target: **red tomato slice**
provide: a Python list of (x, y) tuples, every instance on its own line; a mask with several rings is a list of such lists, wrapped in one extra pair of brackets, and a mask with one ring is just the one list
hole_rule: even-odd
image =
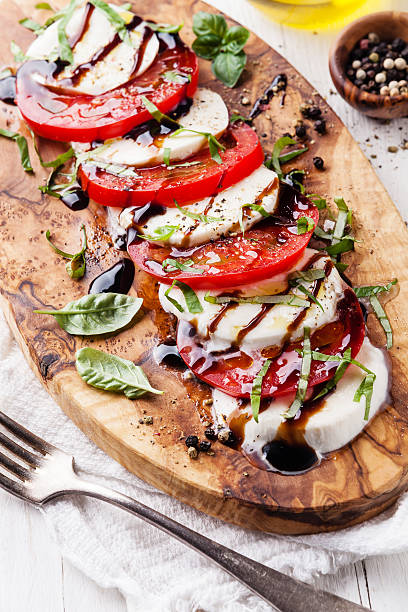
[[(178, 323), (177, 344), (181, 357), (198, 378), (232, 396), (241, 397), (249, 397), (254, 379), (268, 357), (273, 359), (262, 384), (262, 397), (271, 397), (293, 392), (297, 387), (301, 365), (301, 358), (295, 349), (302, 348), (302, 341), (285, 346), (283, 352), (276, 355), (276, 347), (270, 347), (261, 351), (257, 351), (250, 355), (244, 353), (237, 347), (232, 348), (229, 353), (211, 354), (206, 352), (192, 325), (184, 320)], [(324, 326), (313, 333), (311, 337), (312, 348), (331, 355), (342, 354), (350, 346), (353, 359), (357, 355), (361, 347), (365, 333), (364, 319), (359, 302), (352, 289), (346, 289), (344, 298), (338, 303), (337, 320)], [(322, 383), (332, 377), (339, 362), (327, 362), (313, 361), (309, 378), (309, 387)]]
[(180, 203), (193, 202), (215, 194), (245, 178), (263, 163), (264, 156), (260, 142), (254, 130), (245, 123), (232, 125), (220, 140), (227, 147), (220, 154), (223, 161), (220, 165), (212, 159), (207, 148), (188, 159), (188, 163), (199, 162), (187, 167), (176, 167), (170, 171), (165, 164), (150, 168), (137, 169), (142, 178), (119, 177), (97, 169), (93, 166), (84, 164), (80, 167), (79, 176), (82, 187), (93, 200), (104, 205), (120, 207), (141, 206), (149, 202), (157, 203), (169, 207), (174, 206), (174, 200)]
[[(292, 266), (302, 255), (311, 237), (314, 228), (318, 221), (319, 213), (314, 204), (304, 196), (282, 183), (279, 196), (278, 216), (267, 219), (248, 231), (242, 236), (225, 238), (197, 247), (188, 249), (165, 247), (159, 246), (153, 242), (137, 238), (127, 246), (129, 255), (138, 266), (162, 282), (170, 284), (176, 279), (186, 283), (194, 288), (209, 288), (232, 287), (268, 278)], [(205, 270), (202, 274), (193, 273), (189, 271), (164, 272), (162, 262), (167, 258), (176, 259), (181, 263), (187, 259), (194, 260), (191, 269)], [(308, 217), (313, 220), (314, 226), (312, 230), (301, 235), (297, 235), (297, 220), (301, 217)]]
[[(151, 116), (144, 106), (141, 98), (143, 94), (165, 114), (177, 106), (183, 98), (193, 96), (196, 90), (198, 81), (198, 64), (196, 55), (176, 37), (165, 35), (168, 47), (160, 53), (151, 67), (144, 73), (118, 88), (96, 96), (51, 90), (35, 80), (34, 75), (51, 76), (56, 68), (55, 64), (40, 60), (26, 61), (17, 72), (16, 91), (16, 103), (29, 126), (39, 135), (51, 140), (87, 142), (112, 138), (125, 134), (135, 126), (149, 120)], [(166, 80), (164, 74), (169, 71), (174, 71), (191, 76), (190, 82), (178, 83)]]

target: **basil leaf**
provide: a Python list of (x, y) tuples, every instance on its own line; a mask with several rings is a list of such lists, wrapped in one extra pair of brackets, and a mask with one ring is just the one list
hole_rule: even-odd
[(143, 299), (117, 293), (101, 293), (86, 295), (77, 300), (70, 302), (60, 310), (33, 310), (37, 314), (53, 315), (59, 326), (72, 335), (97, 335), (116, 332), (127, 326), (139, 311), (143, 303)]
[(176, 200), (174, 200), (176, 207), (181, 211), (183, 215), (194, 220), (199, 221), (202, 223), (207, 223), (224, 221), (224, 219), (219, 217), (212, 217), (202, 214), (198, 213), (194, 213), (186, 209), (186, 207), (182, 207), (178, 204)]
[(15, 62), (19, 63), (23, 63), (24, 62), (28, 59), (21, 49), (13, 39), (10, 44), (10, 48), (11, 52), (13, 55)]
[(58, 190), (62, 188), (62, 185), (58, 185), (53, 188), (55, 178), (59, 173), (61, 166), (53, 169), (49, 175), (46, 184), (37, 188), (43, 193), (47, 194), (53, 197), (60, 198), (62, 197)]
[(335, 266), (339, 273), (344, 273), (344, 271), (348, 268), (348, 264), (347, 264), (340, 262), (335, 262)]
[(306, 326), (304, 328), (303, 351), (301, 369), (295, 398), (288, 410), (281, 415), (286, 419), (294, 418), (303, 405), (306, 395), (308, 387), (311, 365), (312, 359), (310, 337), (310, 328)]
[(238, 121), (241, 121), (245, 122), (250, 121), (249, 119), (239, 114), (232, 114), (230, 118), (230, 123), (232, 124)]
[(165, 122), (167, 126), (172, 126), (175, 130), (180, 130), (181, 128), (180, 124), (176, 121), (163, 113), (158, 109), (158, 107), (144, 96), (141, 96), (142, 102), (145, 107), (155, 120), (160, 123)]
[(183, 307), (176, 299), (169, 295), (170, 292), (176, 284), (176, 281), (173, 281), (173, 282), (169, 288), (165, 291), (164, 295), (170, 303), (172, 303), (181, 313), (185, 312)]
[(168, 137), (174, 137), (178, 136), (181, 132), (188, 132), (198, 134), (206, 138), (208, 143), (211, 157), (218, 163), (222, 163), (222, 160), (219, 154), (219, 150), (225, 150), (225, 146), (220, 143), (215, 137), (214, 135), (208, 132), (203, 132), (197, 131), (193, 129), (182, 127), (184, 126), (179, 126), (177, 130)]
[(312, 269), (295, 271), (289, 274), (288, 278), (289, 278), (290, 282), (295, 281), (302, 282), (300, 281), (311, 282), (320, 279), (325, 278), (326, 275), (324, 269), (316, 269)]
[(204, 273), (204, 270), (199, 268), (194, 268), (192, 267), (194, 263), (192, 259), (188, 259), (183, 262), (181, 262), (175, 259), (167, 258), (162, 262), (162, 266), (165, 272), (173, 272), (178, 270), (183, 271), (187, 271), (193, 274), (197, 274), (199, 275)]
[(46, 232), (46, 239), (53, 250), (59, 255), (67, 259), (73, 259), (75, 255), (76, 254), (71, 254), (63, 251), (57, 247), (53, 244), (50, 238), (51, 234), (49, 229)]
[(163, 161), (166, 166), (169, 166), (170, 164), (170, 159), (171, 149), (166, 147), (163, 151)]
[(353, 238), (349, 236), (345, 236), (338, 242), (334, 244), (328, 246), (325, 250), (329, 255), (334, 256), (347, 252), (354, 250), (354, 242), (355, 242)]
[(298, 235), (302, 235), (310, 231), (314, 228), (314, 222), (310, 217), (304, 216), (300, 217), (297, 221), (297, 231)]
[(191, 82), (191, 75), (189, 74), (183, 74), (173, 70), (164, 73), (163, 76), (164, 77), (166, 81), (182, 84), (189, 82)]
[(301, 170), (294, 169), (287, 174), (286, 175), (284, 179), (286, 183), (287, 183), (294, 188), (300, 191), (300, 193), (304, 194), (305, 192), (305, 188), (302, 183), (301, 181), (296, 178), (299, 175), (305, 175), (305, 171)]
[(282, 304), (297, 307), (301, 307), (305, 308), (309, 306), (309, 302), (293, 294), (288, 293), (283, 295), (267, 295), (246, 297), (228, 296), (213, 296), (207, 293), (203, 300), (215, 304), (223, 304), (231, 302), (242, 303), (263, 304), (267, 303), (272, 304)]
[(371, 297), (369, 296), (377, 295), (381, 293), (391, 291), (392, 286), (396, 285), (398, 281), (397, 279), (393, 279), (391, 282), (385, 285), (378, 285), (370, 286), (354, 287), (353, 289), (355, 293), (358, 298)]
[(307, 197), (311, 200), (318, 209), (319, 211), (324, 209), (327, 207), (327, 203), (325, 199), (321, 197), (317, 194), (307, 194), (306, 198)]
[(386, 345), (387, 349), (392, 348), (393, 342), (393, 338), (391, 325), (386, 313), (378, 299), (376, 295), (371, 295), (369, 299), (373, 310), (377, 318), (384, 330), (386, 334)]
[(17, 144), (20, 154), (21, 163), (23, 168), (25, 172), (33, 172), (33, 170), (30, 159), (27, 141), (25, 137), (18, 133), (14, 132), (4, 129), (0, 129), (0, 136), (13, 140)]
[(175, 34), (179, 32), (182, 28), (184, 24), (185, 23), (177, 24), (179, 25), (171, 24), (158, 23), (150, 22), (148, 20), (147, 24), (153, 31), (162, 33)]
[(43, 29), (41, 25), (28, 18), (24, 18), (20, 20), (19, 21), (19, 25), (20, 24), (31, 31), (36, 32), (42, 31)]
[(42, 2), (35, 5), (35, 9), (39, 9), (43, 10), (54, 11), (54, 10), (50, 5), (50, 4), (46, 2)]
[(168, 225), (164, 225), (159, 227), (154, 230), (156, 236), (145, 234), (146, 235), (141, 234), (139, 237), (147, 240), (154, 241), (168, 241), (175, 232), (179, 230), (179, 226)]
[(333, 198), (338, 208), (338, 214), (335, 226), (333, 231), (332, 238), (332, 244), (336, 244), (341, 240), (344, 234), (345, 227), (347, 223), (349, 216), (351, 212), (347, 206), (343, 198)]
[(351, 362), (351, 348), (347, 348), (338, 365), (334, 374), (333, 378), (328, 381), (324, 386), (322, 390), (312, 400), (316, 400), (322, 397), (331, 391), (338, 383), (345, 373), (347, 368)]
[(243, 204), (241, 208), (249, 208), (261, 214), (263, 216), (262, 217), (266, 218), (271, 216), (271, 214), (266, 211), (262, 205), (260, 205), (253, 203), (249, 203), (247, 204)]
[(118, 12), (102, 0), (89, 0), (95, 7), (104, 12), (107, 19), (117, 32), (120, 38), (124, 41), (130, 42), (129, 35), (128, 31), (126, 27), (126, 21), (120, 16)]
[(58, 32), (59, 54), (60, 60), (69, 64), (73, 64), (73, 54), (66, 33), (66, 27), (68, 23), (71, 19), (76, 8), (76, 0), (71, 0), (69, 5), (64, 14), (60, 20), (58, 26)]
[(42, 157), (37, 143), (35, 134), (30, 130), (32, 135), (35, 150), (39, 159), (40, 163), (42, 167), (47, 168), (51, 167), (54, 168), (58, 168), (65, 164), (69, 160), (73, 157), (75, 157), (75, 150), (71, 147), (66, 151), (62, 153), (53, 160), (48, 162), (45, 162)]
[(236, 84), (244, 69), (246, 64), (246, 55), (244, 51), (240, 51), (237, 55), (229, 52), (220, 52), (215, 58), (212, 63), (212, 70), (215, 76), (228, 87), (233, 88)]
[(224, 36), (222, 42), (222, 50), (231, 53), (235, 55), (239, 53), (243, 48), (247, 42), (249, 37), (249, 31), (242, 26), (231, 26)]
[(361, 397), (363, 396), (365, 397), (366, 405), (364, 419), (368, 421), (371, 405), (371, 400), (373, 392), (373, 388), (376, 377), (375, 373), (370, 373), (365, 376), (355, 393), (353, 400), (355, 402), (360, 402)]
[(200, 36), (210, 34), (214, 35), (221, 39), (223, 38), (227, 31), (227, 24), (225, 18), (221, 15), (216, 15), (202, 11), (198, 11), (193, 18), (193, 31), (196, 36)]
[(216, 57), (220, 50), (220, 39), (216, 36), (212, 34), (209, 34), (200, 36), (193, 41), (192, 46), (193, 51), (200, 57), (204, 59), (211, 60)]
[(290, 137), (286, 136), (280, 138), (275, 142), (272, 153), (271, 162), (272, 166), (279, 178), (279, 179), (283, 179), (283, 174), (280, 165), (280, 157), (281, 153), (286, 146), (296, 144), (296, 141)]
[(203, 308), (196, 294), (193, 289), (186, 284), (180, 281), (176, 280), (175, 284), (182, 292), (186, 302), (187, 307), (190, 313), (194, 314), (198, 313), (203, 312)]
[(325, 232), (321, 227), (317, 226), (316, 226), (314, 230), (314, 236), (319, 239), (332, 241), (331, 240), (332, 238), (332, 233)]
[(279, 157), (279, 163), (282, 164), (286, 163), (291, 160), (300, 155), (308, 151), (308, 147), (304, 147), (304, 148), (291, 151), (285, 154), (281, 154)]
[(77, 254), (72, 254), (65, 252), (61, 250), (52, 243), (50, 239), (50, 232), (48, 229), (46, 233), (46, 238), (49, 244), (54, 251), (61, 256), (65, 258), (71, 260), (66, 264), (66, 268), (68, 275), (72, 278), (81, 278), (85, 275), (86, 265), (85, 254), (87, 247), (87, 241), (85, 227), (83, 224), (80, 229), (83, 231), (83, 242), (81, 250)]
[(76, 368), (78, 373), (85, 382), (90, 385), (97, 388), (112, 392), (123, 393), (130, 399), (136, 399), (148, 392), (156, 394), (163, 394), (163, 392), (152, 387), (140, 366), (136, 366), (133, 362), (111, 354), (88, 347), (83, 347), (76, 354)]
[(261, 369), (258, 373), (254, 379), (252, 386), (250, 395), (252, 412), (254, 420), (258, 423), (259, 412), (263, 380), (268, 370), (272, 360), (267, 359), (264, 363)]

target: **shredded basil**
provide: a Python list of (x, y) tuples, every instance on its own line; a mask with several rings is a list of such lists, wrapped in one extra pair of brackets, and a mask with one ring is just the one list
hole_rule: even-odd
[(279, 163), (282, 164), (286, 163), (291, 160), (308, 151), (308, 147), (304, 147), (304, 148), (291, 151), (285, 154), (281, 154), (279, 157)]
[(252, 412), (255, 422), (259, 423), (259, 412), (263, 380), (268, 370), (272, 360), (267, 359), (264, 363), (261, 369), (258, 373), (254, 379), (252, 386), (250, 395)]
[(377, 318), (384, 330), (386, 334), (386, 345), (387, 349), (392, 348), (393, 344), (393, 337), (391, 325), (386, 313), (378, 299), (376, 295), (371, 295), (369, 298), (371, 306)]
[(146, 109), (155, 120), (159, 123), (165, 122), (169, 127), (171, 126), (177, 130), (181, 127), (179, 123), (173, 119), (161, 112), (156, 105), (149, 100), (145, 96), (141, 96), (142, 102)]
[(174, 34), (179, 32), (182, 28), (184, 24), (185, 23), (177, 24), (179, 25), (171, 24), (158, 23), (150, 22), (146, 22), (149, 27), (154, 31), (162, 33)]
[(81, 250), (75, 254), (71, 254), (63, 251), (53, 244), (50, 239), (50, 231), (46, 230), (46, 238), (50, 246), (56, 253), (69, 261), (66, 265), (67, 272), (70, 277), (78, 279), (83, 277), (85, 273), (86, 267), (85, 253), (87, 248), (87, 240), (85, 226), (81, 224), (81, 229), (83, 233), (83, 241)]
[(219, 217), (213, 217), (202, 214), (192, 212), (186, 209), (186, 207), (182, 207), (178, 204), (176, 200), (174, 200), (176, 208), (181, 211), (183, 215), (194, 220), (199, 221), (203, 223), (208, 223), (224, 221), (224, 219)]
[(351, 362), (351, 348), (345, 349), (345, 351), (337, 367), (333, 377), (328, 381), (317, 395), (312, 399), (316, 400), (324, 396), (332, 390), (338, 383), (345, 373), (348, 366)]
[(267, 303), (272, 304), (281, 304), (296, 307), (300, 307), (305, 308), (309, 306), (309, 302), (293, 294), (278, 295), (269, 295), (245, 297), (229, 296), (213, 296), (207, 293), (203, 300), (215, 304), (223, 304), (231, 302), (242, 303), (263, 304)]
[(305, 171), (296, 169), (295, 169), (286, 174), (284, 181), (287, 183), (291, 186), (299, 191), (301, 192), (299, 193), (305, 194), (305, 188), (301, 181), (297, 180), (295, 177), (298, 175), (305, 175)]
[(173, 82), (179, 84), (188, 83), (186, 82), (191, 82), (191, 75), (189, 74), (184, 74), (174, 71), (176, 70), (172, 70), (164, 73), (163, 76), (164, 77), (166, 81)]
[(241, 208), (249, 208), (259, 213), (265, 218), (266, 218), (272, 215), (271, 214), (267, 212), (263, 206), (253, 203), (249, 203), (247, 204), (243, 204)]
[(287, 420), (288, 419), (294, 418), (304, 403), (308, 387), (311, 365), (312, 360), (311, 353), (312, 355), (310, 339), (310, 328), (305, 325), (304, 330), (302, 358), (301, 370), (295, 398), (288, 410), (281, 415)]
[(194, 265), (194, 261), (191, 259), (186, 259), (183, 263), (175, 259), (167, 258), (162, 262), (162, 266), (165, 272), (173, 272), (178, 270), (183, 271), (187, 271), (191, 274), (195, 274), (200, 275), (204, 273), (204, 270), (200, 268), (196, 268), (192, 267)]
[(21, 134), (4, 129), (0, 129), (0, 136), (13, 140), (17, 144), (20, 154), (21, 163), (23, 168), (25, 172), (33, 172), (33, 170), (30, 159), (27, 141), (25, 137)]
[(72, 50), (69, 43), (66, 33), (66, 27), (73, 15), (76, 8), (77, 0), (71, 0), (69, 5), (64, 14), (60, 20), (58, 26), (58, 32), (59, 54), (60, 60), (69, 64), (72, 64), (74, 60)]
[(355, 393), (353, 400), (355, 402), (360, 402), (361, 397), (364, 396), (365, 397), (366, 405), (364, 417), (364, 420), (368, 421), (370, 412), (372, 395), (373, 393), (373, 388), (376, 377), (375, 373), (370, 373), (365, 376)]
[(13, 55), (15, 62), (19, 63), (23, 63), (24, 62), (28, 59), (21, 49), (13, 39), (10, 44), (10, 48), (11, 52)]
[(196, 294), (193, 289), (186, 284), (178, 280), (174, 280), (171, 286), (165, 291), (164, 295), (180, 312), (184, 312), (184, 309), (180, 303), (172, 297), (169, 294), (172, 288), (176, 286), (181, 290), (185, 299), (187, 307), (190, 313), (195, 314), (199, 313), (203, 311), (201, 304)]
[(336, 256), (340, 254), (354, 250), (354, 243), (355, 241), (353, 237), (347, 235), (343, 237), (340, 241), (328, 246), (324, 250), (331, 256)]
[(169, 148), (164, 148), (163, 153), (163, 161), (166, 166), (169, 166), (170, 164), (170, 159), (171, 149)]
[(305, 216), (301, 216), (297, 221), (297, 231), (298, 235), (302, 235), (306, 233), (311, 231), (314, 228), (315, 224), (313, 220), (309, 217)]
[(20, 20), (19, 19), (19, 24), (33, 32), (38, 33), (42, 31), (43, 27), (39, 24), (32, 20), (28, 18), (24, 18)]
[(393, 279), (391, 282), (385, 285), (374, 285), (370, 286), (354, 287), (353, 289), (358, 299), (359, 298), (363, 298), (372, 296), (377, 295), (381, 293), (390, 291), (393, 286), (397, 284), (398, 279)]
[(241, 121), (246, 122), (251, 120), (239, 114), (232, 114), (230, 118), (230, 123), (232, 124), (238, 121)]
[(121, 39), (126, 42), (130, 43), (129, 33), (126, 27), (126, 21), (120, 16), (118, 12), (102, 0), (89, 0), (94, 6), (104, 12), (106, 17), (110, 23), (115, 29)]
[(351, 217), (351, 212), (345, 202), (343, 198), (339, 198), (335, 197), (334, 200), (337, 206), (339, 212), (337, 218), (335, 226), (333, 231), (332, 238), (332, 244), (336, 244), (343, 238), (344, 234), (345, 227)]
[(319, 239), (331, 241), (332, 237), (332, 233), (326, 232), (320, 227), (318, 226), (316, 226), (314, 230), (314, 236)]
[(36, 10), (37, 9), (42, 10), (54, 11), (54, 10), (49, 3), (45, 2), (42, 2), (35, 5)]
[(307, 197), (311, 200), (318, 209), (319, 211), (327, 208), (327, 203), (326, 199), (323, 198), (317, 194), (307, 194), (306, 198)]
[(156, 236), (145, 234), (140, 234), (139, 237), (147, 240), (154, 241), (168, 241), (175, 232), (179, 230), (179, 226), (169, 225), (165, 225), (159, 227), (154, 230)]
[(321, 304), (317, 299), (302, 283), (305, 282), (312, 282), (315, 280), (321, 279), (325, 277), (325, 273), (324, 270), (318, 269), (310, 269), (310, 270), (295, 272), (289, 275), (288, 279), (291, 286), (295, 287), (306, 295), (323, 311), (324, 310)]
[(280, 162), (280, 156), (283, 150), (286, 146), (291, 145), (297, 144), (295, 140), (287, 136), (285, 136), (278, 139), (275, 143), (273, 148), (272, 155), (269, 166), (268, 167), (272, 166), (281, 181), (283, 178), (283, 173), (281, 169)]

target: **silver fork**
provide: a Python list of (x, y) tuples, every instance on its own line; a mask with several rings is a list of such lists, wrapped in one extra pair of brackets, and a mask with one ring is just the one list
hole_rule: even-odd
[[(311, 612), (350, 612), (368, 609), (331, 594), (314, 588), (248, 558), (211, 540), (158, 512), (121, 493), (80, 478), (76, 473), (74, 467), (74, 458), (35, 435), (0, 411), (0, 423), (4, 429), (25, 444), (23, 446), (0, 430), (0, 468), (0, 486), (10, 493), (38, 507), (42, 506), (59, 497), (70, 495), (86, 495), (115, 505), (159, 528), (216, 563), (220, 567), (241, 582), (271, 605), (277, 612)], [(4, 473), (4, 467), (9, 473), (10, 477)], [(8, 454), (1, 452), (7, 448)]]

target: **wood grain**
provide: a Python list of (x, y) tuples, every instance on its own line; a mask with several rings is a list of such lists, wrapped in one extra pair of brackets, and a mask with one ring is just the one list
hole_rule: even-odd
[[(407, 485), (407, 444), (404, 434), (407, 418), (406, 341), (407, 321), (403, 313), (408, 290), (406, 272), (408, 262), (406, 230), (391, 201), (349, 133), (325, 103), (282, 57), (251, 35), (248, 66), (239, 88), (230, 91), (214, 80), (206, 62), (201, 63), (201, 82), (220, 92), (232, 110), (246, 111), (239, 103), (243, 94), (254, 100), (278, 72), (286, 72), (290, 80), (284, 107), (274, 100), (269, 111), (258, 118), (256, 124), (266, 150), (270, 150), (275, 139), (292, 128), (300, 102), (313, 96), (324, 110), (329, 133), (319, 139), (310, 128), (310, 150), (304, 163), (309, 171), (308, 189), (324, 195), (342, 194), (355, 211), (359, 244), (351, 259), (350, 275), (354, 283), (365, 283), (398, 276), (401, 282), (400, 295), (387, 307), (394, 324), (395, 346), (392, 352), (394, 375), (393, 391), (394, 403), (375, 419), (359, 438), (306, 475), (289, 477), (262, 471), (250, 466), (237, 451), (216, 444), (215, 457), (201, 455), (197, 462), (188, 461), (181, 435), (204, 432), (193, 402), (194, 388), (188, 398), (178, 373), (158, 367), (151, 357), (151, 349), (171, 331), (172, 324), (158, 311), (152, 282), (140, 272), (137, 276), (134, 288), (151, 308), (136, 326), (114, 338), (93, 340), (92, 345), (142, 363), (153, 384), (167, 390), (166, 397), (135, 402), (89, 388), (78, 378), (73, 366), (75, 350), (84, 344), (80, 339), (69, 337), (51, 320), (31, 315), (32, 309), (40, 305), (57, 307), (85, 293), (91, 279), (122, 256), (111, 245), (105, 227), (105, 211), (94, 204), (80, 213), (72, 213), (59, 202), (40, 195), (36, 187), (46, 174), (36, 165), (35, 177), (23, 176), (13, 143), (3, 142), (4, 162), (1, 168), (0, 208), (1, 212), (0, 280), (3, 305), (10, 324), (33, 369), (64, 410), (87, 435), (127, 468), (156, 486), (203, 511), (243, 526), (284, 533), (306, 533), (333, 529), (359, 522), (389, 506)], [(79, 242), (79, 225), (86, 222), (90, 243), (87, 274), (83, 281), (75, 282), (66, 276), (63, 261), (51, 252), (43, 236), (49, 227), (56, 242), (70, 246)], [(134, 3), (137, 12), (160, 21), (185, 21), (184, 38), (191, 43), (191, 14), (197, 10), (210, 10), (203, 3), (195, 2), (188, 6), (179, 0), (175, 2), (163, 2), (149, 15), (143, 14), (143, 4)], [(32, 14), (29, 2), (17, 5), (9, 4), (4, 12), (5, 32), (25, 46), (15, 22), (25, 14)], [(325, 159), (327, 171), (322, 173), (312, 170), (312, 159), (317, 153)], [(137, 426), (143, 410), (154, 416), (154, 426)], [(6, 109), (4, 116), (11, 126), (18, 127), (18, 118), (13, 109)], [(369, 318), (369, 326), (375, 341), (384, 342), (380, 331)], [(0, 41), (3, 57), (7, 57), (9, 40)], [(56, 145), (50, 145), (49, 156), (55, 155)]]

